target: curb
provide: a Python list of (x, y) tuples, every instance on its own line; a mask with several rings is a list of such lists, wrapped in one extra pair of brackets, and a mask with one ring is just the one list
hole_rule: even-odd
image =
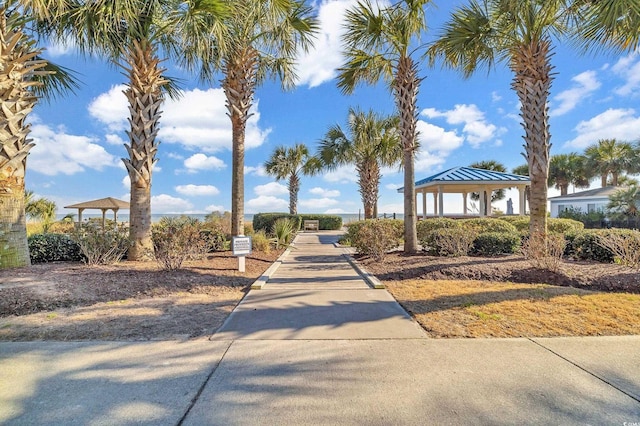
[(343, 255), (351, 265), (363, 278), (373, 289), (385, 289), (384, 284), (376, 277), (372, 274), (367, 271), (360, 263), (353, 259), (351, 255), (345, 253)]
[(262, 289), (269, 279), (277, 270), (292, 250), (292, 247), (288, 247), (264, 273), (251, 285), (250, 289), (254, 290), (258, 290)]

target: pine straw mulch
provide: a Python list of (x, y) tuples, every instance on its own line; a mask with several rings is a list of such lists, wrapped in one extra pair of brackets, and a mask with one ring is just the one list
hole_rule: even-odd
[(104, 266), (87, 266), (81, 263), (67, 262), (39, 264), (26, 268), (0, 270), (0, 340), (149, 340), (194, 338), (207, 336), (217, 329), (245, 294), (249, 287), (279, 256), (280, 252), (263, 253), (255, 252), (246, 258), (246, 273), (238, 272), (238, 261), (229, 251), (210, 254), (207, 259), (185, 262), (182, 269), (174, 271), (162, 271), (155, 262), (126, 262)]
[(477, 337), (535, 337), (617, 335), (640, 334), (640, 272), (620, 265), (564, 261), (559, 274), (534, 268), (519, 255), (492, 258), (468, 257), (447, 258), (393, 253), (380, 262), (364, 258), (359, 259), (366, 269), (383, 281), (387, 288), (402, 305), (423, 327), (430, 337), (440, 338)]

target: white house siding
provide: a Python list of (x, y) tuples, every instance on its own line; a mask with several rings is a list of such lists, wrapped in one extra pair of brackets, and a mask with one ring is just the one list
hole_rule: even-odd
[(580, 209), (582, 212), (586, 213), (591, 211), (604, 210), (606, 207), (609, 201), (608, 197), (594, 197), (592, 198), (585, 198), (581, 199), (577, 198), (555, 199), (550, 200), (550, 211), (551, 217), (557, 218), (561, 210), (568, 208)]

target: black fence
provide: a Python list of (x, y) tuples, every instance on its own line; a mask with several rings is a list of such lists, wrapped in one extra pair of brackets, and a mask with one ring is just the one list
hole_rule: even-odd
[(628, 217), (630, 218), (620, 219), (584, 220), (583, 222), (586, 229), (606, 229), (610, 228), (631, 229), (640, 229), (640, 217)]

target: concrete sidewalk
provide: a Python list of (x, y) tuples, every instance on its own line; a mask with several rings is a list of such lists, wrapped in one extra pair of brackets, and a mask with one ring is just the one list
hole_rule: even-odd
[(116, 342), (50, 342), (0, 343), (0, 424), (17, 425), (168, 425), (325, 424), (329, 425), (520, 424), (583, 424), (640, 426), (640, 336), (536, 339), (428, 339), (385, 290), (372, 290), (347, 263), (339, 248), (332, 245), (335, 235), (301, 234), (294, 249), (260, 290), (252, 290), (211, 340), (130, 343)]

